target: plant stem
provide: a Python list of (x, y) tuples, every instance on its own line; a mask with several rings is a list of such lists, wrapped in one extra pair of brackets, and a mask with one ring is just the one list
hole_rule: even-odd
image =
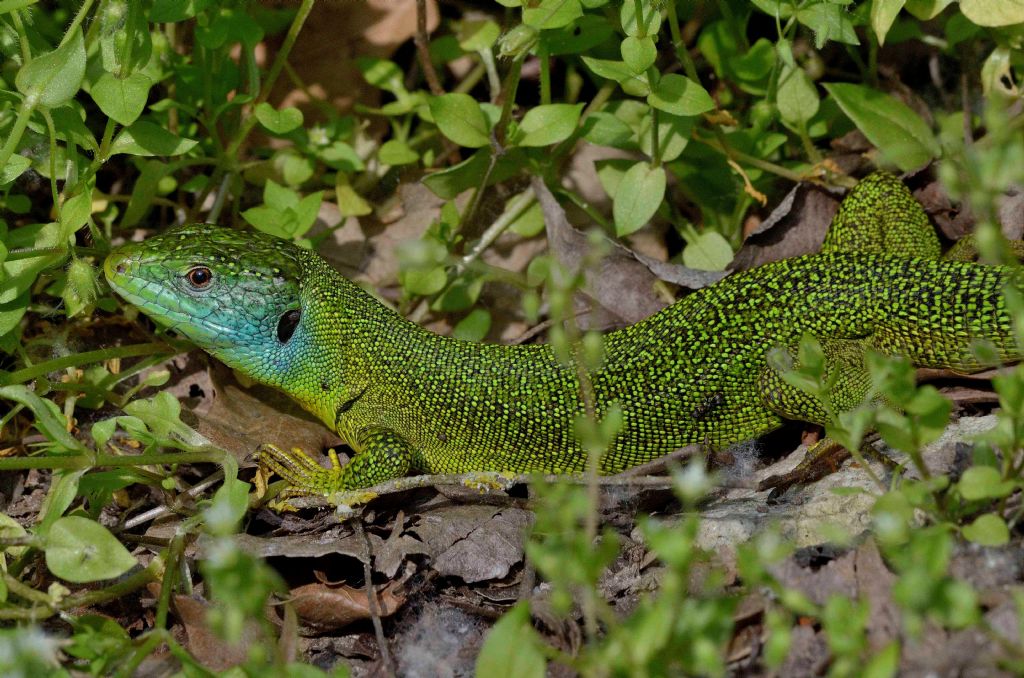
[[(295, 17), (277, 54), (260, 91), (257, 97), (251, 104), (252, 109), (267, 100), (304, 24), (314, 6), (314, 0), (302, 0)], [(239, 149), (258, 121), (254, 115), (250, 115), (245, 119), (225, 153), (225, 160), (232, 163), (236, 160)]]
[(148, 343), (116, 347), (74, 354), (35, 364), (13, 372), (7, 373), (0, 372), (0, 385), (6, 385), (26, 382), (51, 372), (80, 365), (104, 361), (115, 358), (124, 358), (151, 355), (172, 350), (167, 344), (153, 342)]
[(429, 38), (427, 30), (427, 13), (426, 0), (416, 0), (416, 31), (414, 40), (417, 51), (418, 58), (430, 91), (434, 95), (440, 95), (444, 93), (429, 53)]
[(78, 469), (96, 467), (109, 467), (120, 468), (164, 464), (201, 463), (219, 463), (224, 457), (224, 452), (215, 449), (190, 452), (158, 453), (146, 453), (138, 455), (116, 455), (101, 453), (58, 456), (10, 457), (0, 458), (0, 471), (22, 470), (43, 468), (50, 469)]

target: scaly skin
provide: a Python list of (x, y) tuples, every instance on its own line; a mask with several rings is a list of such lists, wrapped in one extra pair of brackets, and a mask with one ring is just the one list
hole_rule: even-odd
[[(548, 345), (505, 346), (465, 342), (432, 334), (394, 313), (332, 269), (316, 254), (267, 235), (199, 224), (186, 226), (112, 252), (104, 267), (112, 288), (159, 323), (174, 329), (227, 364), (258, 381), (283, 390), (334, 429), (359, 453), (347, 467), (327, 470), (294, 453), (272, 452), (268, 462), (301, 492), (322, 493), (365, 487), (411, 472), (446, 473), (493, 471), (565, 473), (584, 470), (587, 458), (573, 434), (573, 418), (583, 410), (576, 371), (559, 363)], [(973, 340), (991, 341), (1003, 360), (1019, 359), (1001, 292), (1011, 278), (1010, 269), (936, 260), (939, 244), (919, 207), (895, 178), (879, 173), (863, 181), (843, 203), (826, 242), (827, 253), (784, 260), (731, 276), (634, 325), (606, 335), (604, 366), (592, 375), (599, 415), (617, 402), (623, 411), (623, 428), (600, 463), (601, 473), (615, 473), (696, 442), (722, 446), (760, 436), (790, 418), (824, 423), (821, 404), (787, 386), (766, 364), (766, 353), (775, 346), (794, 347), (805, 332), (822, 339), (841, 377), (833, 394), (840, 407), (852, 407), (865, 397), (868, 382), (861, 358), (865, 347), (907, 356), (915, 365), (972, 371), (981, 368), (969, 351)], [(293, 332), (288, 332), (289, 311), (301, 313)], [(930, 258), (904, 257), (918, 250)]]

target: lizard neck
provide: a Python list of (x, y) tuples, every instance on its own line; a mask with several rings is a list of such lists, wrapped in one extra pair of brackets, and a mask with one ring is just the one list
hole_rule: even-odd
[(267, 383), (283, 390), (332, 428), (338, 429), (339, 415), (350, 409), (373, 384), (390, 381), (391, 372), (406, 369), (418, 359), (422, 365), (436, 364), (436, 354), (448, 340), (421, 328), (385, 306), (370, 294), (338, 273), (315, 254), (311, 253), (301, 261), (303, 272), (301, 286), (302, 320), (287, 348), (285, 358)]

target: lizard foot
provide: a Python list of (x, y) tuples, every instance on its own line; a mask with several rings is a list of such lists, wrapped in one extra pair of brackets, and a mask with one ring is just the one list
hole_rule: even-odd
[(324, 468), (308, 454), (298, 448), (286, 451), (274, 445), (264, 444), (259, 447), (256, 455), (261, 471), (278, 475), (288, 486), (281, 496), (293, 497), (325, 495), (335, 490), (341, 466), (336, 453), (332, 448), (328, 454), (332, 468)]
[(808, 485), (836, 472), (851, 455), (847, 449), (830, 438), (824, 438), (809, 449), (806, 453), (803, 460), (793, 469), (786, 473), (771, 476), (761, 481), (758, 486), (758, 491), (771, 490), (767, 500), (772, 503), (776, 502), (792, 487)]

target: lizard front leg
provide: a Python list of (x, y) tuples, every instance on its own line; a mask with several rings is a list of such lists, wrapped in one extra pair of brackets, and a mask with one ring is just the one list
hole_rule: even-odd
[(354, 447), (359, 451), (348, 464), (342, 466), (333, 450), (329, 452), (331, 468), (324, 468), (302, 450), (285, 451), (272, 445), (262, 445), (259, 452), (259, 462), (262, 467), (275, 473), (289, 484), (287, 492), (291, 496), (308, 495), (330, 495), (337, 492), (364, 488), (406, 475), (411, 468), (413, 455), (411, 445), (396, 433), (383, 427), (368, 427), (358, 432)]
[[(828, 384), (827, 402), (787, 382), (770, 365), (763, 368), (758, 384), (761, 398), (765, 405), (784, 418), (826, 425), (836, 413), (856, 407), (867, 398), (872, 383), (864, 362), (866, 343), (862, 340), (848, 340), (830, 339), (821, 342), (825, 363), (824, 381)], [(759, 485), (759, 490), (772, 489), (769, 499), (776, 499), (790, 487), (812, 483), (836, 471), (851, 456), (850, 452), (833, 439), (826, 437), (808, 449), (803, 460), (792, 471), (764, 479)], [(796, 359), (796, 349), (790, 348), (791, 355)]]

